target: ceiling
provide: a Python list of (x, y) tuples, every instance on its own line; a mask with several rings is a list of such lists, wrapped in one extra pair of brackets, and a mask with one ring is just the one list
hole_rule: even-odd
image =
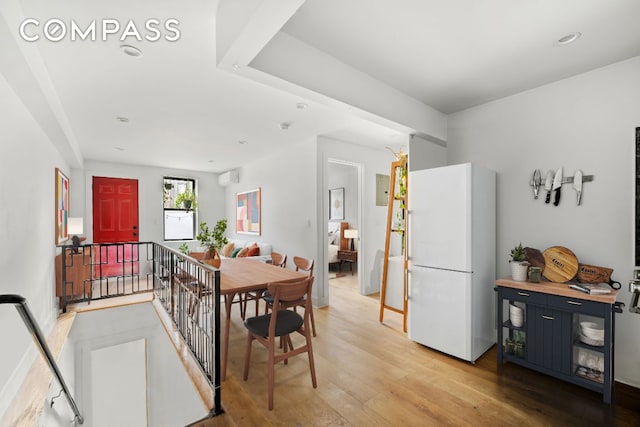
[[(446, 141), (446, 114), (497, 99), (631, 57), (640, 55), (640, 26), (634, 22), (640, 14), (640, 3), (636, 0), (541, 0), (528, 2), (508, 0), (277, 0), (251, 0), (193, 1), (190, 8), (179, 2), (162, 0), (91, 2), (76, 0), (4, 0), (0, 8), (0, 41), (11, 59), (0, 62), (0, 70), (46, 131), (57, 125), (56, 140), (64, 140), (72, 167), (80, 167), (82, 158), (212, 172), (231, 170), (294, 144), (315, 140), (318, 134), (373, 147), (402, 146), (413, 133), (443, 145)], [(180, 38), (176, 41), (139, 42), (130, 37), (122, 43), (117, 36), (104, 41), (51, 41), (25, 42), (16, 33), (21, 21), (32, 16), (42, 21), (57, 17), (69, 25), (71, 20), (81, 24), (108, 18), (124, 23), (132, 20), (142, 29), (147, 18), (179, 19)], [(575, 30), (583, 34), (574, 44), (558, 47), (553, 41)], [(124, 42), (142, 49), (142, 57), (126, 56), (119, 47)], [(128, 117), (128, 122), (117, 121), (117, 117)]]

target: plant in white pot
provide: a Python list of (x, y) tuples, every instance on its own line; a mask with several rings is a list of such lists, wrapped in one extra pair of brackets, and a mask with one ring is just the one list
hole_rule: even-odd
[(529, 264), (525, 259), (525, 251), (521, 243), (512, 249), (510, 253), (511, 258), (510, 262), (512, 271), (512, 276), (513, 280), (522, 282), (527, 281), (527, 275)]
[(221, 250), (224, 245), (228, 243), (228, 239), (224, 236), (227, 226), (227, 219), (222, 219), (218, 220), (213, 230), (210, 230), (205, 221), (200, 223), (200, 231), (196, 237), (202, 246), (206, 248), (206, 251), (203, 257), (203, 261), (217, 268), (220, 268), (220, 257), (218, 251)]

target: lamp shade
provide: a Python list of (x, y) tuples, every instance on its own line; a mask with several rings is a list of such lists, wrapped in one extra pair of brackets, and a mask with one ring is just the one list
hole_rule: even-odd
[(344, 237), (348, 239), (357, 239), (358, 237), (358, 230), (354, 229), (346, 229), (344, 232)]
[(83, 234), (83, 218), (81, 217), (70, 217), (69, 216), (67, 225), (68, 229), (68, 234), (71, 235), (76, 235)]

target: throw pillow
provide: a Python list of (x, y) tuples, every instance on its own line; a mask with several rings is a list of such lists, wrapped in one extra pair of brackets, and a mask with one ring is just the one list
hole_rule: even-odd
[(236, 257), (246, 257), (249, 250), (249, 248), (248, 247), (244, 247), (237, 253)]
[(230, 257), (234, 249), (234, 243), (232, 242), (228, 242), (230, 243), (225, 244), (221, 250), (221, 255), (226, 257)]
[(238, 247), (233, 250), (231, 254), (231, 258), (236, 258), (238, 254), (243, 248)]
[(250, 245), (247, 255), (248, 257), (257, 256), (261, 255), (260, 254), (260, 249), (256, 242), (251, 247)]

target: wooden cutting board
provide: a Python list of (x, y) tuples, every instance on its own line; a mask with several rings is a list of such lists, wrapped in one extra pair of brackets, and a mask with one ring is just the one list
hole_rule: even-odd
[(583, 264), (579, 264), (579, 268), (577, 274), (578, 281), (582, 283), (608, 283), (614, 270), (609, 268)]
[(525, 259), (531, 266), (536, 267), (540, 267), (542, 272), (544, 272), (545, 265), (545, 261), (541, 251), (534, 248), (526, 247), (524, 248), (525, 254)]
[(570, 249), (560, 246), (554, 246), (547, 249), (543, 252), (543, 257), (545, 261), (545, 267), (543, 275), (550, 281), (560, 283), (564, 283), (574, 278), (578, 270), (578, 261), (576, 256)]

